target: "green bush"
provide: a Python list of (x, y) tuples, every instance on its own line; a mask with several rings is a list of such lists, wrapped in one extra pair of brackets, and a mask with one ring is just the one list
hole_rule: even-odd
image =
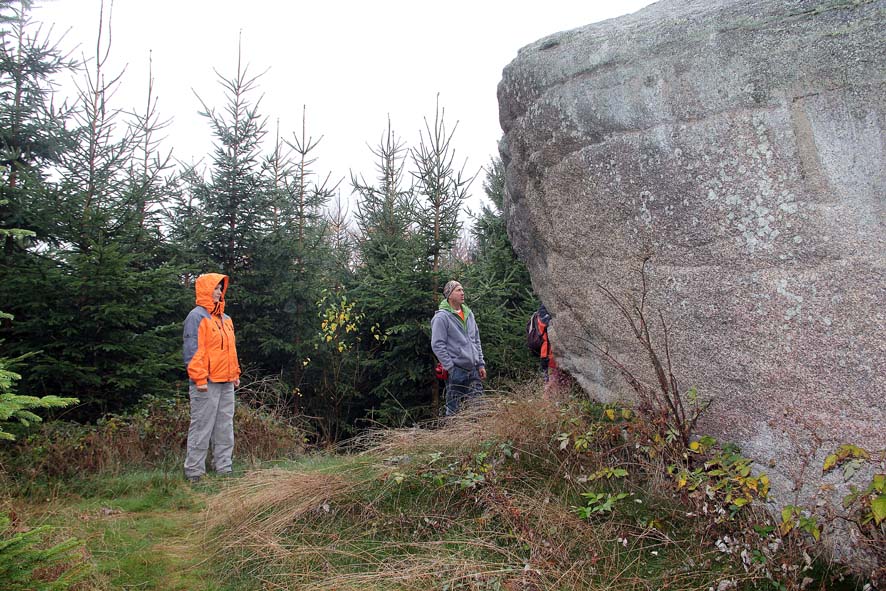
[[(168, 399), (148, 397), (133, 412), (122, 415), (110, 415), (91, 425), (60, 421), (53, 421), (36, 427), (34, 431), (0, 452), (0, 462), (9, 477), (24, 483), (43, 478), (69, 478), (80, 474), (116, 472), (129, 469), (160, 467), (183, 458), (189, 423), (189, 404), (185, 398)], [(240, 403), (237, 407), (234, 421), (237, 456), (258, 460), (274, 459), (303, 451), (305, 433), (270, 411)]]

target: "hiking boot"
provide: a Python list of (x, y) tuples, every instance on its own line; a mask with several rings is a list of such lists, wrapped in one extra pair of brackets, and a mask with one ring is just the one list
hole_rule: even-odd
[(186, 480), (190, 483), (192, 484), (196, 484), (200, 482), (202, 476), (198, 475), (194, 475), (196, 476), (186, 476)]

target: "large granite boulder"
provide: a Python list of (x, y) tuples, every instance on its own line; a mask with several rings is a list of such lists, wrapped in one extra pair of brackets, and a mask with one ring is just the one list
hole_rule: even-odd
[(642, 373), (642, 363), (624, 320), (598, 289), (598, 284), (620, 295), (640, 292), (639, 262), (649, 253), (647, 310), (654, 320), (660, 311), (669, 327), (674, 372), (683, 387), (693, 386), (712, 402), (698, 430), (738, 444), (772, 476), (775, 504), (809, 500), (820, 487), (823, 456), (845, 441), (877, 450), (886, 447), (886, 231), (886, 1), (662, 0), (634, 14), (546, 37), (522, 49), (505, 71), (498, 90), (507, 186), (505, 213), (512, 244), (530, 269), (534, 288), (555, 317), (551, 334), (561, 362), (593, 397), (604, 400), (632, 397), (623, 379), (590, 350), (590, 342), (605, 346)]

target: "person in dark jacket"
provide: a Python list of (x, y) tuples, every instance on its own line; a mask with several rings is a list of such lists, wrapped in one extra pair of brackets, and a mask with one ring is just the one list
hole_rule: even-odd
[(185, 320), (183, 334), (183, 357), (189, 378), (190, 417), (184, 473), (188, 481), (197, 482), (205, 474), (208, 449), (211, 442), (213, 449), (213, 467), (218, 474), (230, 474), (232, 470), (234, 398), (234, 389), (239, 386), (240, 371), (232, 320), (224, 311), (225, 303), (224, 298), (228, 285), (228, 276), (216, 273), (200, 275), (195, 282), (196, 306)]
[(457, 412), (464, 401), (475, 397), (482, 393), (483, 389), (481, 380), (486, 380), (486, 372), (479, 332), (475, 318), (469, 307), (464, 304), (465, 294), (463, 287), (459, 282), (453, 280), (444, 285), (443, 298), (431, 322), (431, 347), (436, 357), (448, 374), (445, 391), (445, 411), (447, 416)]

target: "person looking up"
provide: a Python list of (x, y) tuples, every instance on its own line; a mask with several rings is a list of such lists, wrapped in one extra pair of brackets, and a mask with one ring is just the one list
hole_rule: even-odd
[(431, 321), (431, 347), (434, 354), (448, 374), (445, 390), (445, 412), (447, 416), (455, 414), (466, 401), (483, 393), (482, 382), (487, 376), (478, 327), (473, 313), (465, 303), (465, 292), (463, 286), (457, 281), (451, 280), (443, 288), (443, 298)]

